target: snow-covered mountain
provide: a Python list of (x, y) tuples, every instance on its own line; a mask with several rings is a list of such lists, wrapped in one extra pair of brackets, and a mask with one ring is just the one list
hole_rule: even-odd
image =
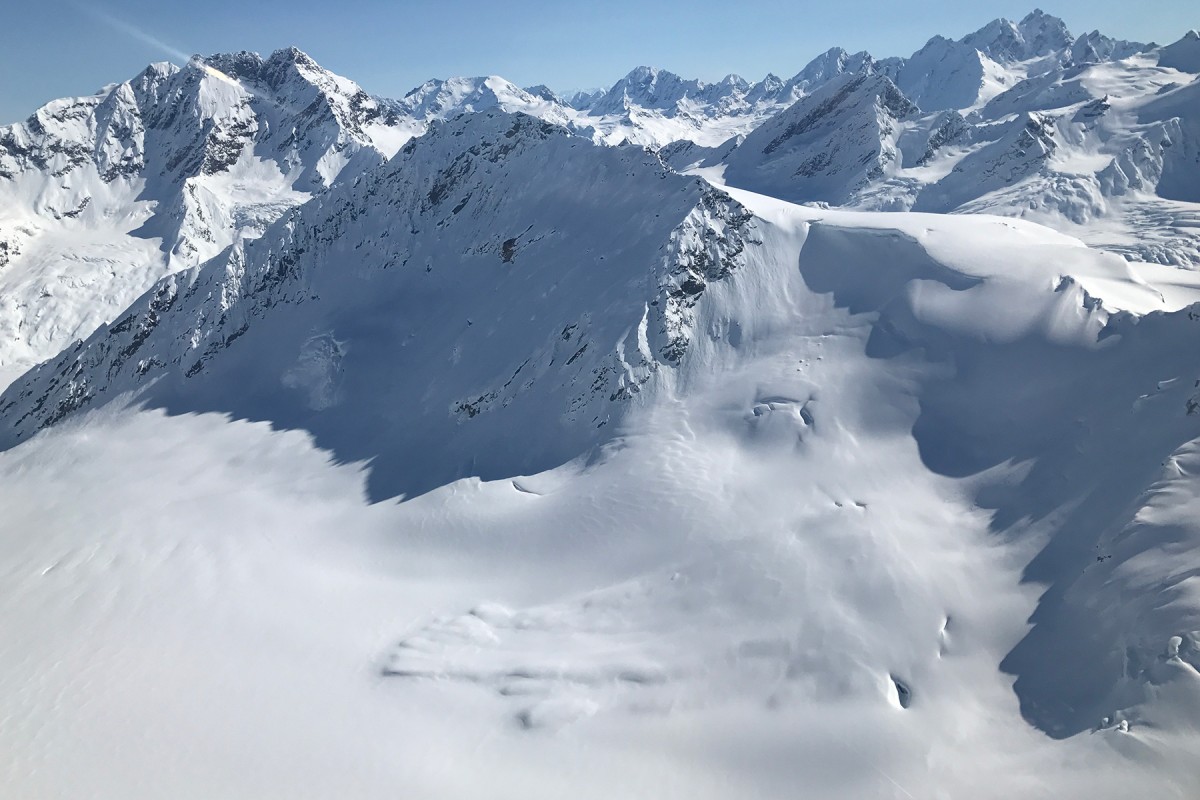
[(975, 109), (1022, 79), (1036, 76), (1068, 64), (1121, 60), (1153, 46), (1112, 39), (1096, 31), (1074, 39), (1061, 19), (1036, 10), (1018, 22), (997, 19), (958, 40), (935, 36), (921, 49), (892, 68), (895, 80), (904, 93), (926, 111)]
[[(1190, 792), (1200, 690), (1199, 601), (1190, 588), (1200, 531), (1186, 509), (1195, 490), (1200, 283), (1171, 268), (1132, 264), (1034, 224), (991, 217), (817, 210), (675, 174), (642, 147), (603, 147), (539, 119), (494, 109), (435, 123), (386, 165), (344, 182), (204, 264), (164, 278), (109, 325), (17, 381), (0, 397), (5, 442), (0, 469), (19, 497), (42, 497), (41, 469), (65, 481), (123, 441), (120, 474), (152, 498), (147, 525), (128, 526), (128, 494), (103, 477), (77, 500), (99, 542), (67, 545), (81, 534), (51, 513), (27, 558), (6, 562), (9, 618), (52, 620), (64, 642), (100, 608), (107, 636), (142, 654), (182, 636), (238, 668), (154, 673), (163, 696), (184, 698), (196, 725), (164, 729), (150, 748), (168, 754), (232, 715), (231, 753), (280, 724), (276, 708), (312, 680), (337, 697), (314, 734), (325, 771), (360, 758), (344, 737), (363, 725), (388, 740), (418, 725), (443, 758), (471, 757), (491, 776), (494, 756), (529, 740), (541, 755), (569, 739), (576, 765), (607, 763), (597, 796), (615, 793), (642, 758), (676, 740), (661, 726), (700, 725), (718, 738), (677, 744), (687, 759), (734, 739), (788, 744), (777, 760), (728, 755), (721, 784), (741, 795), (784, 796), (806, 774), (828, 795), (971, 790), (984, 778), (1002, 794), (1033, 783), (1058, 790)], [(354, 794), (374, 795), (402, 775), (441, 785), (426, 756), (385, 751), (372, 770), (335, 770)], [(75, 705), (79, 687), (50, 674), (20, 696), (8, 734), (42, 718), (47, 703)], [(260, 774), (277, 786), (328, 785), (324, 770), (302, 778), (266, 759), (249, 771), (217, 770), (221, 790)], [(365, 487), (303, 466), (314, 443), (341, 463), (370, 463)], [(19, 763), (58, 757), (54, 727), (4, 741)], [(137, 682), (113, 648), (88, 664), (89, 683)], [(74, 786), (97, 779), (92, 768), (21, 774), (17, 786)], [(7, 677), (63, 654), (25, 635)], [(554, 795), (557, 759), (540, 758), (522, 794)], [(707, 774), (635, 780), (659, 794), (699, 789)], [(256, 507), (248, 527), (188, 494), (196, 483), (225, 510)], [(85, 703), (70, 715), (76, 731), (111, 718)], [(95, 600), (58, 607), (60, 579)], [(160, 704), (147, 705), (135, 725), (161, 729)], [(212, 447), (239, 453), (218, 469), (189, 467), (217, 458)], [(124, 579), (152, 589), (153, 603), (117, 588)], [(598, 756), (615, 730), (639, 741)], [(129, 785), (119, 757), (104, 778), (109, 786)], [(201, 758), (209, 766), (229, 763), (221, 747)], [(346, 687), (363, 678), (374, 700)], [(306, 430), (308, 445), (278, 429)]]
[(1036, 10), (1017, 23), (1000, 18), (956, 41), (937, 35), (912, 56), (877, 59), (867, 52), (850, 53), (837, 46), (814, 58), (790, 79), (782, 79), (772, 74), (753, 84), (734, 74), (714, 83), (681, 77), (668, 71), (642, 65), (604, 91), (578, 94), (568, 104), (585, 115), (574, 123), (579, 127), (594, 126), (594, 140), (609, 143), (628, 141), (659, 147), (681, 139), (712, 148), (734, 135), (746, 135), (766, 119), (842, 75), (877, 74), (891, 78), (910, 100), (926, 111), (971, 110), (1025, 78), (1071, 64), (1116, 61), (1149, 50), (1154, 46), (1114, 39), (1095, 31), (1073, 39), (1062, 20)]
[(714, 148), (734, 137), (743, 136), (798, 99), (842, 75), (874, 72), (879, 64), (866, 52), (851, 54), (836, 46), (814, 59), (789, 80), (770, 74), (754, 84), (733, 73), (714, 83), (685, 78), (664, 69), (640, 65), (607, 89), (577, 93), (565, 100), (544, 86), (525, 91), (499, 77), (432, 80), (415, 89), (398, 104), (398, 109), (419, 119), (446, 119), (457, 114), (495, 107), (511, 112), (524, 112), (568, 127), (598, 143), (612, 145), (630, 143), (659, 149), (674, 143), (688, 142), (703, 148)]
[[(0, 339), (22, 374), (0, 376), (0, 698), (0, 795), (19, 797), (385, 797), (654, 798), (813, 797), (1197, 797), (1200, 787), (1200, 268), (1200, 182), (1200, 36), (1160, 47), (1070, 33), (1038, 11), (1016, 24), (1000, 20), (957, 41), (935, 39), (910, 60), (828, 50), (791, 79), (698, 81), (640, 67), (609, 90), (571, 98), (493, 77), (429, 81), (399, 100), (376, 99), (293, 50), (162, 65), (93, 97), (53, 103), (0, 134)], [(75, 337), (36, 367), (20, 364)]]
[(324, 70), (294, 47), (263, 58), (249, 52), (192, 59), (184, 67), (156, 63), (134, 79), (86, 97), (54, 101), (24, 121), (0, 130), (0, 327), (0, 370), (11, 376), (98, 327), (162, 275), (200, 263), (244, 236), (255, 236), (278, 217), (347, 174), (356, 175), (383, 161), (433, 121), (494, 108), (531, 114), (603, 143), (633, 142), (658, 147), (683, 139), (714, 145), (749, 131), (811, 85), (854, 63), (830, 51), (790, 83), (771, 78), (752, 86), (734, 75), (712, 86), (647, 68), (637, 69), (582, 112), (545, 89), (525, 91), (499, 77), (434, 79), (397, 101), (375, 99), (352, 82)]
[(546, 87), (536, 87), (532, 90), (524, 90), (498, 76), (491, 77), (436, 79), (428, 81), (408, 93), (402, 100), (389, 104), (398, 114), (424, 124), (437, 120), (445, 120), (462, 114), (497, 109), (509, 112), (521, 112), (542, 118), (560, 125), (568, 124), (573, 117), (570, 107)]
[(779, 108), (778, 90), (773, 92), (758, 84), (753, 85), (733, 73), (715, 83), (683, 78), (671, 72), (643, 65), (633, 70), (600, 95), (580, 98), (576, 107), (580, 113), (575, 122), (576, 127), (599, 143), (618, 144), (626, 142), (651, 146), (656, 149), (672, 142), (686, 140), (704, 146), (715, 146), (731, 137), (747, 132)]
[[(1194, 33), (1165, 48), (1115, 39), (1095, 31), (1074, 38), (1059, 18), (1035, 10), (1017, 23), (1000, 18), (957, 40), (936, 36), (911, 57), (879, 59), (833, 47), (787, 81), (771, 75), (752, 85), (734, 76), (712, 85), (646, 67), (636, 69), (603, 94), (581, 98), (570, 126), (599, 142), (639, 142), (656, 148), (673, 168), (720, 167), (729, 184), (801, 202), (827, 202), (872, 209), (986, 212), (1029, 217), (1129, 257), (1186, 267), (1200, 266), (1199, 210), (1172, 174), (1189, 173), (1194, 109), (1187, 86), (1198, 71)], [(842, 92), (851, 83), (860, 90)]]
[[(406, 491), (454, 478), (466, 458), (485, 472), (544, 468), (578, 451), (597, 429), (609, 424), (661, 367), (679, 361), (693, 336), (692, 308), (708, 282), (728, 276), (748, 238), (747, 213), (702, 180), (671, 174), (641, 147), (603, 149), (548, 123), (493, 110), (459, 117), (407, 145), (391, 163), (291, 213), (259, 240), (243, 239), (206, 266), (167, 277), (117, 320), (14, 387), (0, 406), (20, 436), (166, 374), (189, 403), (204, 394), (203, 384), (234, 387), (249, 416), (274, 416), (284, 407), (299, 417), (336, 407), (337, 428), (359, 446), (377, 446), (383, 429), (394, 431), (396, 454), (415, 447), (440, 449), (446, 463), (438, 468), (427, 460), (397, 488)], [(553, 457), (530, 446), (515, 463), (509, 448), (485, 444), (499, 429), (475, 417), (499, 417), (516, 427), (538, 425), (537, 419), (558, 419)], [(622, 218), (642, 221), (638, 234), (615, 237), (592, 217), (601, 204)], [(239, 366), (224, 351), (241, 341), (265, 341), (281, 361), (271, 366), (256, 347), (242, 345), (228, 352), (254, 354)], [(396, 304), (415, 293), (424, 297), (422, 315), (396, 315)], [(555, 181), (540, 179), (542, 161), (557, 165)], [(402, 425), (394, 417), (397, 402), (412, 414)], [(640, 301), (629, 303), (630, 287), (640, 287)], [(391, 378), (380, 384), (382, 362)], [(548, 287), (531, 298), (529, 286)], [(350, 336), (350, 319), (363, 337)], [(248, 410), (259, 401), (271, 410)]]
[[(871, 88), (888, 79), (878, 70), (873, 84), (862, 75), (851, 83), (867, 89), (858, 92), (834, 91), (832, 83), (803, 98), (736, 144), (689, 155), (687, 167), (725, 165), (724, 178), (733, 185), (801, 202), (829, 202), (869, 209), (1004, 214), (1034, 219), (1131, 258), (1190, 268), (1200, 267), (1200, 209), (1193, 179), (1198, 149), (1196, 75), (1170, 65), (1189, 66), (1187, 51), (1192, 35), (1166, 47), (1149, 49), (1092, 35), (1071, 40), (1060, 25), (1032, 15), (1020, 24), (993, 24), (959, 42), (936, 40), (900, 67), (895, 87)], [(1011, 58), (1000, 81), (961, 81), (951, 56), (926, 58), (932, 46), (972, 53), (971, 58)], [(959, 88), (930, 101), (935, 82), (953, 78)], [(1080, 41), (1090, 41), (1092, 61), (1082, 59)], [(905, 74), (915, 70), (924, 78), (918, 83)]]
[(363, 92), (356, 84), (325, 71), (299, 50), (287, 49), (264, 59), (248, 52), (193, 60), (183, 67), (156, 63), (131, 80), (105, 89), (96, 95), (51, 102), (24, 121), (0, 130), (0, 369), (44, 359), (108, 319), (164, 274), (205, 261), (242, 236), (255, 236), (283, 213), (335, 182), (344, 170), (353, 175), (381, 163), (420, 128)]
[(840, 204), (851, 201), (858, 192), (889, 173), (898, 156), (896, 142), (902, 121), (917, 115), (920, 110), (901, 93), (888, 77), (878, 74), (860, 73), (840, 75), (757, 128), (725, 157), (725, 179), (734, 186), (752, 186), (759, 192), (790, 200), (794, 198)]
[(558, 125), (563, 125), (598, 143), (613, 145), (631, 143), (657, 148), (679, 141), (690, 141), (707, 147), (719, 144), (731, 137), (748, 132), (799, 94), (774, 77), (753, 86), (734, 74), (716, 83), (684, 79), (668, 71), (645, 66), (638, 67), (607, 90), (578, 93), (566, 100), (545, 86), (522, 89), (499, 76), (429, 80), (392, 105), (398, 113), (424, 123), (491, 108), (530, 114)]

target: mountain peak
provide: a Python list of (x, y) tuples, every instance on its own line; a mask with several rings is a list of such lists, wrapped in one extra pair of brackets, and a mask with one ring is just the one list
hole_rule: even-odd
[(1200, 32), (1191, 29), (1179, 40), (1160, 49), (1159, 65), (1165, 67), (1176, 69), (1183, 72), (1194, 73), (1200, 73)]
[(554, 91), (544, 84), (539, 84), (522, 89), (527, 93), (535, 97), (551, 102), (562, 104), (562, 99)]
[(1021, 61), (1024, 55), (1023, 38), (1016, 24), (1004, 18), (996, 18), (978, 30), (964, 37), (961, 42), (998, 61)]
[(306, 53), (295, 46), (277, 49), (266, 59), (256, 52), (248, 51), (215, 54), (204, 57), (194, 56), (192, 61), (216, 70), (231, 78), (244, 81), (266, 84), (276, 88), (287, 80), (288, 76), (297, 75), (312, 83), (314, 76), (328, 76), (332, 75)]
[(1088, 33), (1080, 35), (1073, 43), (1070, 51), (1071, 61), (1076, 64), (1093, 63), (1104, 61), (1116, 61), (1153, 48), (1157, 45), (1113, 39), (1095, 30)]
[(1071, 45), (1073, 38), (1063, 20), (1052, 15), (1047, 14), (1039, 9), (1036, 9), (1019, 22), (1017, 26), (1026, 45), (1026, 55), (1037, 56), (1064, 50)]
[(1024, 29), (1034, 27), (1046, 27), (1055, 28), (1059, 26), (1065, 26), (1061, 18), (1048, 14), (1039, 8), (1035, 8), (1030, 12), (1018, 23), (1018, 27)]
[(623, 81), (628, 84), (639, 85), (647, 85), (652, 84), (661, 79), (679, 79), (679, 76), (669, 71), (656, 67), (645, 65), (641, 65), (636, 67), (632, 70), (624, 77)]
[(1016, 24), (1005, 18), (997, 18), (959, 41), (973, 47), (994, 60), (1001, 62), (1022, 61), (1063, 51), (1070, 47), (1073, 40), (1063, 20), (1036, 8)]
[(899, 158), (893, 139), (897, 132), (896, 122), (920, 112), (916, 105), (909, 100), (885, 74), (862, 72), (837, 76), (754, 130), (727, 159), (726, 179), (733, 185), (795, 202), (819, 201), (840, 203), (848, 200), (867, 182), (884, 175)]
[(793, 83), (806, 90), (813, 88), (843, 74), (869, 73), (874, 71), (875, 61), (868, 52), (862, 51), (852, 54), (840, 47), (833, 47), (813, 59), (792, 79)]
[(308, 66), (315, 66), (316, 62), (305, 52), (294, 46), (289, 46), (274, 51), (268, 60), (271, 61), (293, 63)]
[(194, 55), (191, 61), (204, 67), (209, 67), (232, 78), (253, 81), (258, 80), (265, 62), (258, 53), (249, 51), (241, 51), (232, 53), (218, 53), (203, 57)]
[(429, 80), (409, 92), (399, 101), (393, 104), (403, 114), (422, 124), (438, 119), (447, 120), (465, 113), (476, 113), (497, 108), (510, 113), (522, 112), (546, 119), (555, 124), (564, 125), (569, 122), (568, 105), (547, 86), (540, 85), (524, 89), (497, 75), (478, 77), (455, 77)]
[(164, 77), (172, 75), (179, 71), (179, 67), (173, 63), (168, 61), (151, 62), (139, 75)]
[(643, 65), (635, 68), (615, 84), (589, 108), (598, 115), (625, 114), (632, 104), (643, 108), (671, 112), (683, 98), (698, 92), (704, 87), (699, 81), (688, 81), (669, 71), (654, 67)]

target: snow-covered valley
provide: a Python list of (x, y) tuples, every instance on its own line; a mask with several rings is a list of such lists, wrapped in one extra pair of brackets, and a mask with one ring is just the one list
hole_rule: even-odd
[[(0, 378), (0, 617), (0, 794), (22, 797), (1005, 797), (1195, 797), (1200, 778), (1200, 278), (1188, 231), (1196, 211), (1194, 35), (1172, 50), (1067, 33), (1034, 15), (951, 42), (940, 38), (909, 60), (827, 54), (790, 81), (701, 83), (637, 70), (604, 95), (566, 101), (494, 79), (431, 82), (400, 102), (371, 98), (294, 51), (151, 68), (181, 95), (128, 106), (144, 133), (94, 136), (100, 107), (131, 85), (53, 118), (80, 121), (95, 141), (159, 142), (159, 114), (189, 109), (169, 138), (201, 142), (196, 171), (171, 177), (158, 144), (127, 177), (105, 180), (94, 152), (49, 183), (82, 134), (44, 134), (34, 150), (30, 124), (0, 130), (0, 232), (17, 231), (0, 272)], [(1105, 94), (1104, 123), (1046, 121), (1046, 140), (1071, 140), (996, 189), (963, 166), (1038, 135), (1021, 116), (1066, 107), (1076, 122)], [(964, 87), (923, 67), (933, 47), (980, 67), (972, 108), (926, 109)], [(1103, 208), (1080, 221), (1061, 211), (1130, 152), (1143, 183), (1096, 197)], [(678, 135), (678, 113), (703, 93), (712, 119), (745, 139)], [(660, 139), (612, 134), (655, 106)], [(225, 168), (204, 170), (215, 141), (237, 128)], [(196, 219), (212, 234), (185, 257)], [(955, 180), (988, 190), (962, 202)], [(116, 143), (108, 163), (133, 163)]]

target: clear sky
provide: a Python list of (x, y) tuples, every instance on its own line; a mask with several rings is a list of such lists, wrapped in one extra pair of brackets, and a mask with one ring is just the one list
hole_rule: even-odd
[[(91, 93), (101, 86), (132, 77), (151, 61), (180, 61), (180, 54), (249, 50), (265, 53), (294, 44), (331, 70), (351, 78), (376, 95), (400, 96), (430, 76), (499, 74), (521, 85), (544, 83), (558, 90), (610, 85), (636, 65), (649, 63), (691, 77), (715, 80), (733, 71), (755, 81), (770, 71), (787, 78), (829, 46), (869, 50), (874, 56), (908, 55), (936, 33), (957, 38), (1000, 16), (1019, 20), (1040, 0), (851, 0), (812, 2), (805, 0), (619, 0), (578, 3), (549, 0), (193, 0), (9, 0), (0, 11), (0, 124), (24, 118), (47, 99)], [(1074, 34), (1097, 29), (1120, 38), (1169, 42), (1200, 25), (1200, 3), (1192, 0), (1044, 0), (1042, 9), (1063, 18)]]

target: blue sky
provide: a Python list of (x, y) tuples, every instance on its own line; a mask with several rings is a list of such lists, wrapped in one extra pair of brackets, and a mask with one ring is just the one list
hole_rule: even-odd
[[(692, 77), (715, 80), (732, 71), (754, 81), (769, 71), (789, 77), (818, 53), (836, 45), (881, 56), (910, 54), (935, 33), (958, 37), (999, 16), (1020, 19), (1038, 0), (969, 3), (938, 0), (847, 0), (840, 2), (668, 0), (621, 0), (580, 4), (542, 0), (441, 0), (311, 2), (307, 0), (112, 0), (105, 2), (42, 0), (10, 3), (0, 15), (0, 124), (23, 118), (43, 102), (57, 97), (87, 94), (105, 84), (131, 77), (152, 60), (180, 60), (178, 55), (246, 49), (264, 53), (294, 43), (329, 69), (354, 79), (371, 92), (399, 97), (426, 78), (458, 75), (500, 74), (521, 85), (545, 83), (558, 90), (609, 85), (638, 64), (652, 64)], [(1040, 6), (1064, 19), (1074, 34), (1097, 28), (1114, 36), (1165, 43), (1200, 25), (1200, 14), (1194, 0), (1049, 0)]]

